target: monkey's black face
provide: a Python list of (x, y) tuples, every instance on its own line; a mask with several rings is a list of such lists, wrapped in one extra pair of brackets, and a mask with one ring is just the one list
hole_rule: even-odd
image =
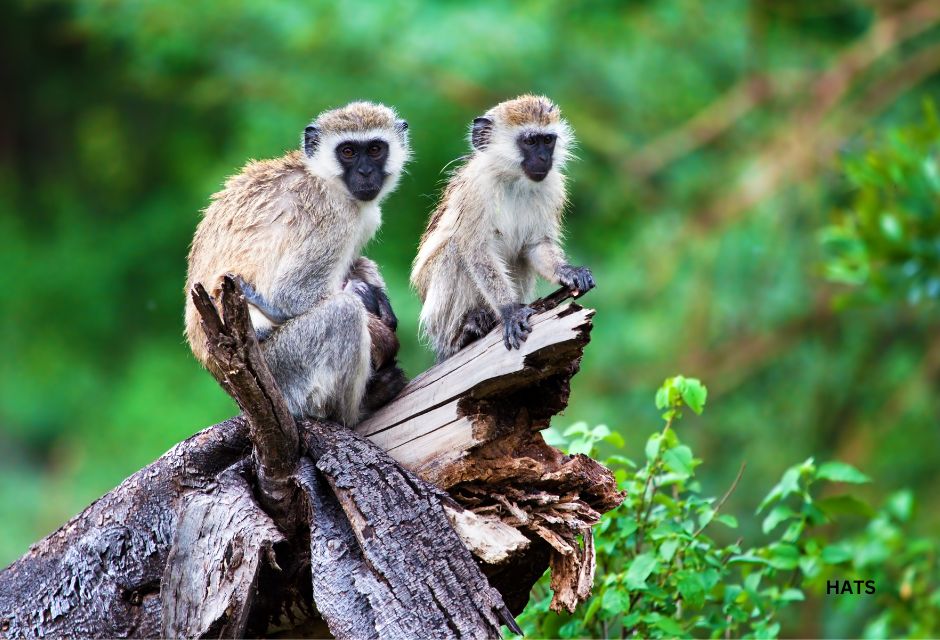
[(336, 146), (335, 154), (344, 172), (343, 179), (351, 194), (360, 201), (371, 201), (377, 197), (388, 175), (385, 171), (385, 166), (389, 153), (388, 143), (380, 139), (366, 141), (345, 141)]
[(536, 182), (540, 182), (545, 179), (552, 167), (554, 149), (557, 135), (545, 133), (531, 133), (520, 136), (517, 140), (517, 144), (523, 155), (522, 168), (527, 177)]

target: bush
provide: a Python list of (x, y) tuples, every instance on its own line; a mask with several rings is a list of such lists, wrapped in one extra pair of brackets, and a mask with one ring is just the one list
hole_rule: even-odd
[[(878, 589), (874, 608), (870, 597), (839, 600), (872, 620), (865, 627), (866, 636), (937, 634), (936, 607), (939, 602), (936, 543), (920, 539), (908, 550), (898, 527), (909, 520), (913, 508), (910, 493), (896, 494), (877, 515), (866, 503), (849, 494), (818, 495), (832, 484), (863, 484), (870, 480), (853, 466), (837, 461), (817, 465), (812, 458), (789, 468), (756, 509), (769, 540), (761, 546), (745, 545), (740, 538), (732, 544), (720, 544), (709, 534), (715, 526), (737, 529), (737, 518), (721, 511), (745, 469), (722, 497), (704, 497), (695, 472), (702, 462), (682, 443), (675, 429), (687, 408), (702, 413), (708, 390), (697, 380), (680, 376), (667, 379), (656, 395), (656, 406), (663, 410), (664, 428), (648, 437), (642, 466), (619, 454), (605, 459), (628, 497), (620, 508), (606, 515), (594, 531), (598, 568), (593, 596), (572, 616), (550, 612), (547, 576), (537, 584), (532, 600), (519, 620), (528, 637), (761, 637), (776, 637), (781, 630), (780, 611), (806, 598), (807, 590), (825, 594), (826, 580), (874, 580)], [(578, 422), (561, 433), (548, 429), (546, 439), (572, 452), (595, 455), (602, 440), (618, 450), (624, 446), (623, 438), (604, 425), (592, 427)], [(834, 542), (827, 539), (825, 525), (843, 516), (863, 516), (869, 523), (859, 534)]]

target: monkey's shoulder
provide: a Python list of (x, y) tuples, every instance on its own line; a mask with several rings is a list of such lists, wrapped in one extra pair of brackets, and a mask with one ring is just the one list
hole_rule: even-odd
[(299, 222), (316, 222), (320, 219), (328, 216), (343, 205), (342, 200), (334, 197), (325, 181), (309, 172), (305, 166), (299, 152), (293, 152), (279, 158), (248, 162), (240, 173), (230, 176), (222, 190), (214, 194), (204, 216), (205, 223), (220, 224), (226, 227), (246, 229), (276, 222), (288, 224)]

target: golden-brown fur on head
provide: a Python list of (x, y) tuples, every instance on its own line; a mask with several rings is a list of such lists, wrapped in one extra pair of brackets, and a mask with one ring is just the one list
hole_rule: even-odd
[(512, 126), (534, 125), (545, 126), (558, 123), (560, 119), (560, 110), (548, 97), (527, 94), (502, 102), (488, 111), (486, 115), (497, 121)]
[(387, 106), (366, 101), (356, 101), (343, 107), (323, 112), (312, 123), (326, 132), (360, 132), (372, 129), (394, 129), (398, 121), (398, 117), (394, 110)]

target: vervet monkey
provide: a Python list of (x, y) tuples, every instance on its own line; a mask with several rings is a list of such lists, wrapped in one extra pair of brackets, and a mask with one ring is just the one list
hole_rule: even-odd
[(519, 348), (531, 331), (529, 319), (534, 311), (524, 303), (533, 297), (537, 274), (581, 294), (596, 286), (589, 268), (569, 266), (560, 245), (562, 214), (566, 199), (564, 168), (573, 143), (572, 132), (557, 106), (546, 97), (526, 95), (499, 104), (473, 121), (470, 136), (472, 155), (452, 176), (422, 238), (410, 279), (424, 302), (419, 323), (441, 361), (502, 323), (505, 348)]
[[(303, 131), (301, 149), (277, 159), (249, 162), (239, 174), (228, 179), (222, 191), (214, 195), (196, 231), (189, 256), (187, 291), (199, 281), (216, 300), (224, 273), (237, 274), (249, 307), (251, 319), (267, 363), (293, 414), (336, 420), (350, 427), (358, 422), (371, 373), (378, 369), (397, 394), (405, 379), (393, 360), (398, 346), (393, 330), (397, 324), (375, 263), (359, 256), (362, 248), (375, 234), (381, 223), (380, 202), (395, 188), (410, 154), (406, 122), (387, 106), (365, 102), (357, 102), (321, 114)], [(218, 379), (223, 374), (210, 363), (199, 316), (191, 300), (186, 299), (186, 334), (193, 353)]]

